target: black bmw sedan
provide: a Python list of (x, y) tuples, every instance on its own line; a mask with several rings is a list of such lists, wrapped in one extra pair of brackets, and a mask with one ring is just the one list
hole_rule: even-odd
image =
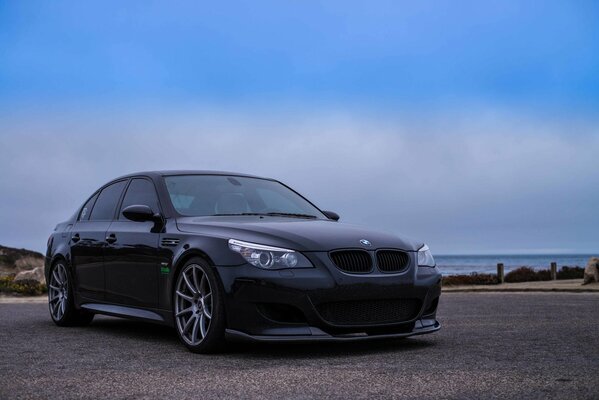
[(101, 187), (65, 222), (58, 224), (48, 240), (45, 269), (51, 318), (59, 326), (85, 325), (91, 322), (96, 313), (154, 322), (174, 327), (181, 341), (191, 351), (205, 353), (220, 350), (227, 339), (262, 341), (344, 341), (390, 337), (404, 337), (434, 332), (440, 329), (436, 314), (441, 288), (441, 276), (427, 245), (374, 230), (338, 222), (339, 216), (333, 212), (322, 211), (295, 191), (276, 180), (234, 173), (203, 171), (164, 171), (136, 173), (118, 178)]

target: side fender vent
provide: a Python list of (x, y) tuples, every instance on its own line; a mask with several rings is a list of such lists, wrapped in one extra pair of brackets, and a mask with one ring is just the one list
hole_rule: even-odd
[(180, 239), (176, 238), (163, 238), (161, 241), (161, 246), (166, 247), (174, 247), (178, 245), (180, 241)]

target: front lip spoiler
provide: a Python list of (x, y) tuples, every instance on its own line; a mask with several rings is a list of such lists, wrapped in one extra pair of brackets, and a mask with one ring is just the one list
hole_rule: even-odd
[(251, 342), (295, 342), (299, 343), (306, 342), (352, 342), (368, 340), (378, 340), (385, 339), (402, 338), (432, 333), (440, 330), (441, 326), (439, 322), (435, 320), (433, 324), (428, 326), (423, 326), (418, 320), (415, 328), (411, 332), (373, 335), (362, 334), (340, 335), (335, 336), (327, 334), (318, 329), (313, 329), (320, 334), (306, 335), (252, 335), (239, 331), (230, 329), (226, 329), (225, 334), (227, 340)]

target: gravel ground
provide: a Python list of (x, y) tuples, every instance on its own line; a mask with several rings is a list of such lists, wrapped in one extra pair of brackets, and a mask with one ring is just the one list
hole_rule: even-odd
[(123, 398), (132, 399), (155, 398), (322, 398), (540, 398), (599, 398), (597, 379), (599, 368), (599, 295), (588, 293), (444, 293), (439, 314), (443, 327), (439, 333), (410, 339), (373, 342), (309, 345), (261, 345), (233, 344), (226, 354), (206, 356), (189, 353), (177, 341), (174, 331), (159, 326), (100, 316), (87, 328), (58, 328), (50, 321), (45, 304), (0, 304), (0, 399), (37, 398)]

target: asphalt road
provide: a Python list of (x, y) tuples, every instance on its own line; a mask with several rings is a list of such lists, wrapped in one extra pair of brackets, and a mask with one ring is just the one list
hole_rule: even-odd
[(308, 345), (232, 345), (226, 354), (206, 356), (189, 353), (178, 343), (173, 330), (157, 326), (100, 316), (87, 328), (58, 328), (50, 321), (45, 304), (0, 304), (0, 399), (32, 398), (124, 398), (131, 399), (154, 398), (204, 399), (213, 398), (341, 398), (540, 398), (599, 398), (599, 295), (587, 293), (444, 293), (440, 307), (441, 332), (416, 338), (378, 342)]

